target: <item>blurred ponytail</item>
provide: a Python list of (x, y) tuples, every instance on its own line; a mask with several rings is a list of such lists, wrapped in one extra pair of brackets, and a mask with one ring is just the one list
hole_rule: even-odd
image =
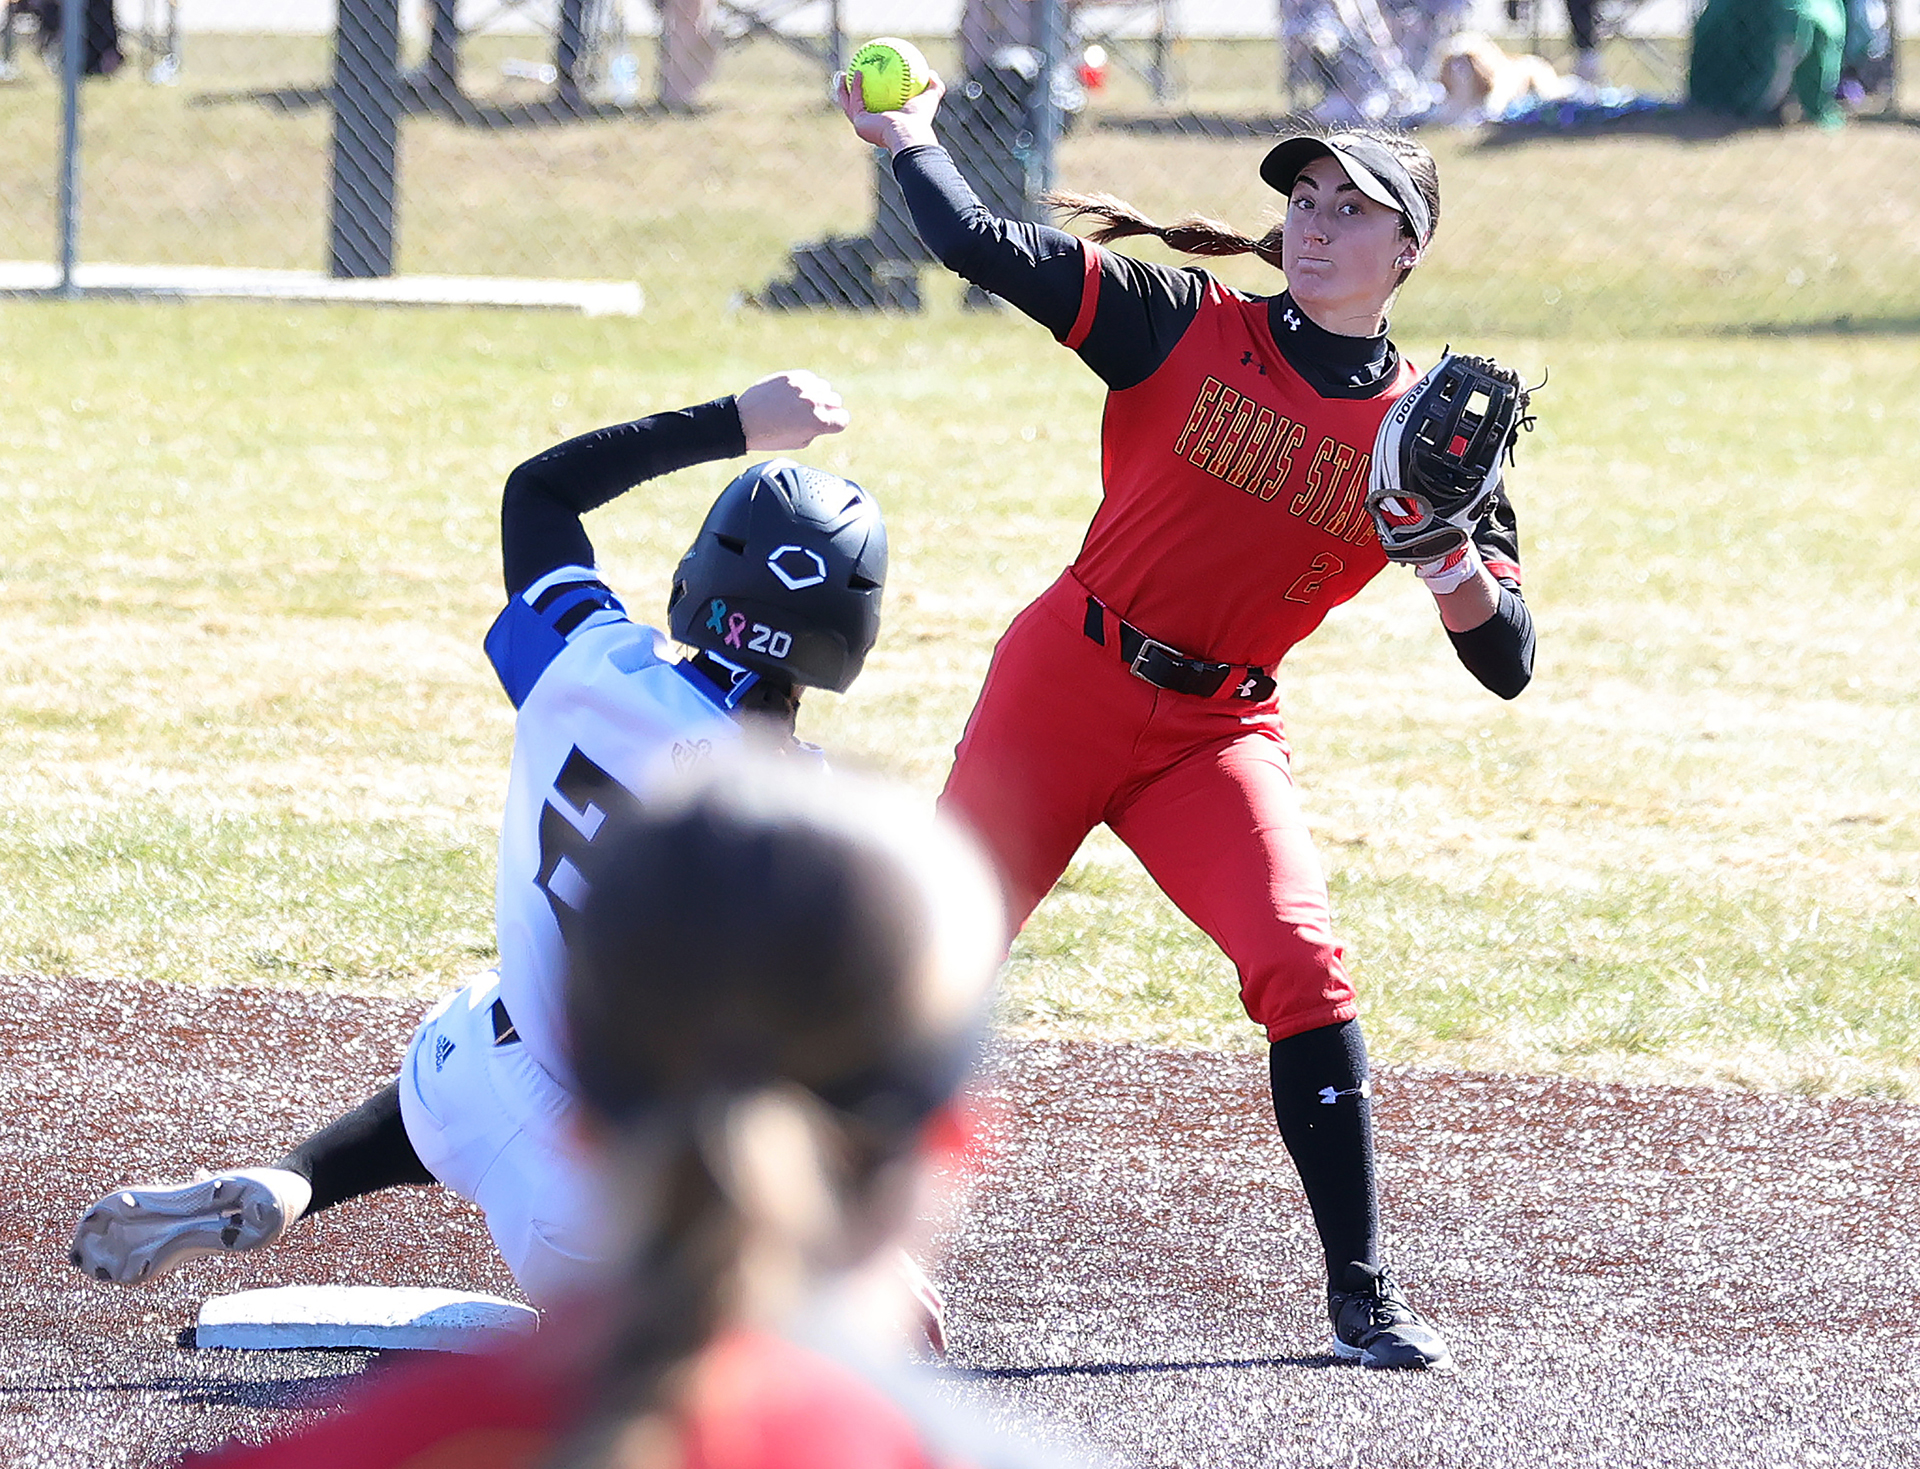
[(605, 1172), (609, 1208), (624, 1218), (650, 1221), (619, 1278), (608, 1282), (608, 1294), (623, 1302), (602, 1345), (600, 1374), (591, 1391), (591, 1409), (550, 1460), (551, 1469), (595, 1469), (674, 1462), (660, 1451), (673, 1448), (672, 1428), (660, 1413), (678, 1386), (676, 1369), (693, 1359), (715, 1334), (737, 1292), (747, 1226), (699, 1144), (691, 1119), (682, 1117), (672, 1128), (644, 1138), (624, 1133), (612, 1149)]
[(703, 1349), (734, 1324), (766, 1326), (823, 1274), (862, 1262), (900, 1224), (912, 1163), (928, 1120), (951, 1098), (975, 1058), (987, 983), (1005, 948), (996, 886), (969, 846), (893, 798), (846, 779), (801, 779), (762, 762), (726, 766), (712, 783), (653, 798), (597, 835), (569, 958), (568, 1017), (579, 1094), (601, 1129), (612, 1215), (632, 1226), (622, 1279), (607, 1283), (613, 1310), (591, 1408), (552, 1460), (552, 1469), (635, 1469), (677, 1461), (675, 1406)]
[(841, 1150), (819, 1106), (791, 1087), (770, 1087), (736, 1098), (715, 1098), (694, 1111), (681, 1111), (661, 1129), (624, 1132), (612, 1145), (607, 1176), (620, 1217), (650, 1222), (609, 1294), (623, 1304), (605, 1341), (591, 1411), (553, 1459), (553, 1469), (642, 1469), (678, 1462), (671, 1409), (700, 1350), (741, 1317), (760, 1325), (792, 1304), (836, 1241), (849, 1231), (844, 1183), (833, 1163)]

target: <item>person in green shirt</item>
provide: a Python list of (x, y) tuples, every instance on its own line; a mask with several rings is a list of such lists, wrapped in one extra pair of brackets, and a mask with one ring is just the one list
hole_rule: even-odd
[(1844, 119), (1837, 97), (1846, 33), (1845, 0), (1709, 0), (1695, 24), (1689, 68), (1689, 99), (1697, 106), (1746, 118), (1774, 119), (1791, 92), (1806, 120), (1827, 128), (1839, 127)]

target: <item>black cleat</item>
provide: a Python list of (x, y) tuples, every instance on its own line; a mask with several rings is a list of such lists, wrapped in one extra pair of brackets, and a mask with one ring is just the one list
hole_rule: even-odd
[(1348, 1264), (1328, 1286), (1328, 1311), (1334, 1335), (1333, 1348), (1335, 1356), (1370, 1368), (1452, 1370), (1452, 1357), (1441, 1335), (1413, 1309), (1386, 1266), (1355, 1262)]

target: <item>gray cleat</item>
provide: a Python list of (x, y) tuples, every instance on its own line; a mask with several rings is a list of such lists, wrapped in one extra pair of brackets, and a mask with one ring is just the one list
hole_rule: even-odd
[(188, 1260), (202, 1256), (253, 1250), (276, 1242), (305, 1209), (312, 1195), (307, 1179), (284, 1169), (260, 1168), (221, 1173), (184, 1184), (121, 1189), (100, 1199), (77, 1225), (70, 1251), (71, 1264), (95, 1280), (134, 1284), (162, 1275)]

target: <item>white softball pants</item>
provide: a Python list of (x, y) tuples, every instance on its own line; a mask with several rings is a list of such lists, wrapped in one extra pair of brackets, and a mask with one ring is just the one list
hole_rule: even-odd
[(398, 1093), (407, 1134), (422, 1162), (442, 1183), (483, 1209), (492, 1239), (527, 1297), (540, 1308), (593, 1285), (609, 1252), (599, 1188), (571, 1122), (579, 1105), (517, 1041), (497, 1044), (490, 1011), (498, 996), (498, 977), (491, 972), (437, 1004), (417, 1029), (402, 1064)]

